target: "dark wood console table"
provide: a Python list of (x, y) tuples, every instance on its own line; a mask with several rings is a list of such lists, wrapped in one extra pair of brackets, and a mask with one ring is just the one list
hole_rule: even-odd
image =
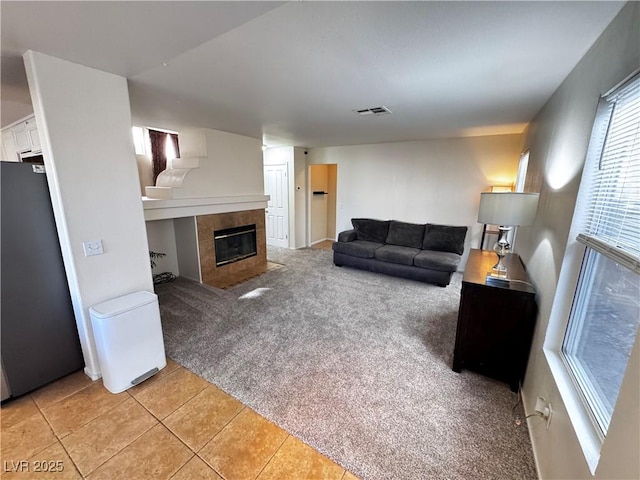
[(537, 311), (535, 299), (535, 291), (518, 254), (508, 254), (503, 261), (507, 268), (507, 277), (510, 281), (508, 285), (498, 285), (487, 282), (487, 275), (497, 261), (495, 252), (471, 249), (463, 277), (453, 363), (453, 370), (459, 373), (464, 368), (501, 380), (508, 382), (512, 391), (517, 392), (524, 377), (530, 351)]

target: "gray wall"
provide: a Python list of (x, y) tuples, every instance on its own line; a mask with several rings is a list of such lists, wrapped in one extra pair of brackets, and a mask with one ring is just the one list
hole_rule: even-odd
[[(518, 236), (518, 248), (538, 289), (539, 315), (535, 337), (524, 387), (525, 405), (529, 413), (533, 411), (536, 396), (541, 395), (551, 401), (555, 412), (549, 430), (536, 419), (530, 419), (532, 438), (541, 478), (592, 478), (575, 432), (543, 351), (545, 336), (564, 326), (549, 320), (566, 247), (576, 240), (568, 237), (585, 157), (599, 96), (607, 91), (640, 66), (640, 4), (631, 1), (623, 9), (554, 94), (528, 127), (525, 144), (531, 151), (527, 184), (527, 190), (541, 193), (536, 223), (533, 228), (522, 229)], [(640, 422), (638, 414), (638, 400), (640, 369), (638, 362), (638, 338), (636, 344), (596, 472), (596, 478), (640, 478), (640, 469), (638, 459)]]

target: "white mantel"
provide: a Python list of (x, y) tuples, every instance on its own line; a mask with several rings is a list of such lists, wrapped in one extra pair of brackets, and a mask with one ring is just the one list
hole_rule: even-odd
[(146, 197), (142, 197), (145, 221), (170, 219), (220, 213), (224, 213), (267, 208), (267, 203), (270, 197), (267, 195), (246, 195), (242, 196), (208, 197), (169, 199), (159, 199)]

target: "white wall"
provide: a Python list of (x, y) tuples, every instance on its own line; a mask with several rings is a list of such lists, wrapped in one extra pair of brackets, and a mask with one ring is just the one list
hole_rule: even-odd
[(175, 231), (175, 244), (181, 246), (177, 251), (177, 258), (179, 275), (198, 282), (202, 281), (200, 260), (199, 257), (199, 245), (197, 235), (196, 217), (173, 218), (173, 223)]
[(136, 155), (136, 159), (138, 171), (141, 196), (146, 196), (145, 187), (153, 184), (153, 173), (152, 162), (150, 158), (146, 155)]
[(212, 197), (235, 196), (264, 194), (263, 165), (262, 147), (261, 140), (255, 138), (209, 129), (197, 129), (197, 133), (190, 129), (178, 130), (181, 156), (188, 156), (190, 151), (204, 153), (199, 145), (194, 146), (191, 142), (204, 136), (206, 144), (206, 157), (200, 159), (200, 167), (189, 174), (184, 180), (183, 188), (188, 197)]
[(337, 164), (337, 232), (352, 228), (350, 220), (355, 217), (370, 217), (382, 219), (394, 219), (408, 222), (465, 225), (469, 227), (465, 247), (465, 256), (460, 268), (464, 267), (469, 248), (478, 248), (482, 226), (476, 222), (480, 193), (492, 185), (515, 182), (519, 157), (522, 150), (522, 135), (491, 136), (418, 141), (337, 147), (314, 148), (309, 150), (308, 164)]
[(173, 219), (164, 220), (146, 221), (146, 227), (149, 250), (158, 253), (165, 253), (167, 256), (155, 260), (156, 267), (152, 270), (154, 274), (165, 272), (171, 272), (177, 275), (179, 274), (178, 257), (176, 246), (176, 239), (174, 231), (174, 223)]
[[(220, 197), (264, 194), (262, 159), (262, 147), (260, 139), (204, 128), (185, 128), (177, 131), (179, 140), (180, 154), (181, 158), (198, 157), (199, 167), (191, 171), (184, 180), (181, 187), (174, 192), (174, 198)], [(138, 156), (138, 168), (141, 181), (151, 182), (152, 178), (152, 162), (143, 156)]]
[(293, 164), (294, 152), (294, 147), (286, 146), (284, 147), (271, 147), (266, 149), (263, 153), (263, 165), (282, 165), (280, 164), (288, 165)]
[(299, 147), (294, 147), (294, 170), (295, 206), (294, 215), (290, 215), (294, 223), (294, 240), (292, 244), (294, 248), (302, 248), (308, 246), (307, 235), (307, 184), (308, 180), (307, 167), (307, 150)]
[[(199, 157), (199, 167), (188, 174), (184, 181), (182, 190), (189, 193), (176, 192), (176, 197), (214, 197), (264, 194), (262, 162), (262, 145), (259, 139), (206, 128), (185, 127), (177, 131), (181, 157)], [(152, 185), (152, 162), (149, 155), (136, 155), (141, 192), (144, 196), (144, 187)], [(164, 128), (158, 126), (150, 128)], [(141, 125), (147, 127), (143, 122)]]
[[(542, 194), (534, 227), (518, 232), (518, 250), (524, 259), (538, 290), (539, 316), (523, 392), (527, 411), (532, 413), (536, 396), (541, 395), (551, 401), (555, 412), (549, 430), (534, 419), (530, 422), (534, 449), (541, 478), (592, 478), (575, 433), (542, 349), (549, 324), (549, 318), (568, 236), (584, 161), (599, 96), (604, 93), (640, 66), (640, 4), (629, 2), (554, 94), (528, 128), (525, 144), (531, 149), (527, 187)], [(638, 455), (640, 450), (639, 383), (638, 338), (636, 343), (602, 451), (596, 479), (640, 478)]]
[[(153, 291), (142, 205), (139, 190), (136, 162), (131, 136), (131, 120), (127, 84), (125, 78), (30, 51), (24, 55), (28, 81), (43, 149), (48, 182), (81, 343), (86, 365), (85, 371), (95, 379), (100, 373), (88, 309), (93, 305), (121, 295), (140, 290)], [(82, 241), (103, 240), (105, 254), (98, 256), (84, 257)]]
[[(180, 193), (180, 197), (217, 197), (251, 195), (263, 195), (264, 189), (261, 141), (254, 138), (203, 128), (185, 128), (178, 131), (180, 150), (183, 157), (200, 157), (199, 168), (193, 170), (185, 179)], [(181, 248), (176, 243), (175, 231), (173, 221), (168, 220), (161, 223), (148, 222), (147, 229), (150, 249), (167, 253), (167, 258), (159, 260), (155, 272), (170, 271), (180, 276), (177, 249)], [(145, 161), (146, 157), (138, 156), (137, 163), (141, 182), (151, 182), (151, 162)], [(193, 279), (193, 269), (189, 275)], [(179, 239), (185, 239), (179, 235)]]

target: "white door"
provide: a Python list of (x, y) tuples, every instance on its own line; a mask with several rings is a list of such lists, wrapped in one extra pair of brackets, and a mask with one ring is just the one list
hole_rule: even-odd
[(266, 227), (267, 245), (289, 248), (288, 229), (288, 196), (287, 165), (284, 164), (264, 166), (264, 171), (265, 193), (270, 196), (266, 213)]

